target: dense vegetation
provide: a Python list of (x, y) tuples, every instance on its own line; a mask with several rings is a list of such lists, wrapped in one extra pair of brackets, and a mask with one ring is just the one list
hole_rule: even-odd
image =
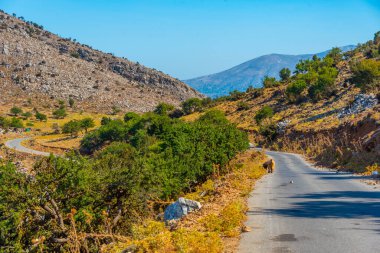
[(47, 249), (54, 252), (78, 249), (84, 251), (97, 252), (101, 244), (113, 241), (111, 235), (127, 235), (131, 232), (132, 224), (136, 223), (159, 210), (161, 201), (178, 197), (182, 193), (194, 190), (195, 186), (203, 182), (212, 175), (225, 173), (229, 161), (239, 152), (245, 150), (248, 146), (247, 135), (228, 122), (224, 115), (218, 111), (208, 111), (195, 122), (187, 123), (179, 119), (173, 119), (164, 114), (162, 110), (156, 110), (157, 113), (149, 113), (141, 116), (133, 113), (125, 114), (124, 121), (106, 119), (100, 128), (87, 134), (82, 141), (81, 150), (91, 156), (72, 154), (66, 158), (52, 157), (42, 160), (35, 165), (33, 175), (20, 172), (11, 164), (0, 165), (0, 244), (4, 252), (18, 252), (22, 250), (38, 250)]

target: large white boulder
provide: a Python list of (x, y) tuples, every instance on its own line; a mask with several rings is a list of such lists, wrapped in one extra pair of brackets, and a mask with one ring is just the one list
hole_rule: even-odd
[(187, 199), (181, 197), (175, 202), (169, 205), (166, 209), (164, 213), (164, 220), (167, 221), (180, 219), (182, 217), (186, 215), (190, 212), (201, 209), (202, 205), (198, 202), (193, 200)]

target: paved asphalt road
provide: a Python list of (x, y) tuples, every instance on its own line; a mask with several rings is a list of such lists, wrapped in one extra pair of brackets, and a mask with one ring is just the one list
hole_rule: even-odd
[(20, 152), (27, 153), (34, 155), (43, 156), (49, 156), (50, 154), (46, 152), (39, 151), (27, 148), (21, 145), (22, 142), (31, 138), (19, 138), (17, 139), (10, 140), (5, 143), (5, 146), (11, 149), (13, 149)]
[[(351, 253), (371, 253), (380, 252), (380, 190), (361, 182), (362, 178), (350, 174), (330, 172), (326, 170), (317, 170), (307, 163), (299, 155), (275, 152), (266, 152), (273, 157), (277, 164), (275, 173), (267, 175), (257, 183), (248, 202), (249, 206), (247, 226), (251, 227), (252, 231), (242, 235), (239, 252), (244, 253)], [(290, 183), (292, 179), (294, 183)]]

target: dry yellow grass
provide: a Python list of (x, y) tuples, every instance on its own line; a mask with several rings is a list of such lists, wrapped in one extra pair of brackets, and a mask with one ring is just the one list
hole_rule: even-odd
[(79, 136), (73, 138), (65, 134), (54, 134), (56, 135), (52, 135), (40, 136), (36, 137), (35, 140), (38, 144), (46, 147), (55, 148), (65, 149), (66, 150), (75, 149), (79, 148), (80, 142), (83, 136)]
[(265, 158), (264, 154), (250, 150), (237, 156), (230, 164), (230, 172), (223, 177), (210, 179), (203, 184), (198, 186), (195, 192), (184, 195), (184, 197), (199, 200), (202, 204), (202, 209), (198, 212), (191, 213), (182, 219), (175, 230), (170, 230), (161, 222), (149, 220), (140, 225), (135, 226), (132, 235), (129, 240), (119, 241), (111, 245), (104, 246), (102, 252), (119, 252), (129, 247), (135, 247), (136, 252), (176, 252), (205, 253), (236, 252), (242, 227), (246, 217), (244, 212), (248, 209), (246, 202), (256, 180), (265, 174), (265, 171), (261, 165)]

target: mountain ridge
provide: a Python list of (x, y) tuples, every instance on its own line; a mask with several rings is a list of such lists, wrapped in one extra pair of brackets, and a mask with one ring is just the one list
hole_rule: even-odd
[(9, 103), (18, 104), (30, 98), (40, 101), (42, 105), (49, 106), (59, 100), (75, 99), (77, 105), (87, 110), (100, 111), (108, 111), (114, 107), (131, 111), (143, 112), (152, 110), (158, 103), (163, 102), (179, 105), (183, 101), (192, 97), (204, 97), (200, 93), (179, 80), (154, 69), (148, 68), (138, 63), (93, 49), (89, 46), (81, 44), (70, 39), (66, 39), (47, 31), (41, 26), (32, 22), (26, 22), (21, 18), (15, 18), (1, 11), (0, 16), (0, 87), (3, 91), (0, 103)]
[[(311, 58), (314, 54), (303, 54), (297, 55), (273, 53), (271, 54), (263, 55), (244, 62), (226, 70), (212, 74), (185, 80), (183, 81), (207, 96), (214, 97), (225, 95), (234, 90), (244, 91), (251, 85), (255, 87), (261, 87), (261, 80), (265, 75), (277, 77), (280, 70), (285, 67), (289, 68), (293, 71), (298, 61)], [(343, 52), (351, 50), (356, 47), (352, 45), (348, 45), (346, 46), (340, 47)], [(323, 57), (330, 51), (328, 50), (315, 54), (319, 57)]]

